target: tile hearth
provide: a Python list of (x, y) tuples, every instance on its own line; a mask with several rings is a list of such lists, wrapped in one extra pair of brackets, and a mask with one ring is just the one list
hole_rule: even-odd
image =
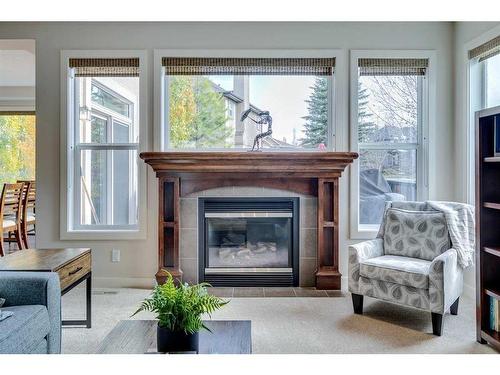
[(251, 297), (255, 298), (270, 297), (344, 297), (346, 293), (336, 290), (318, 290), (314, 288), (302, 287), (245, 287), (247, 288), (239, 287), (232, 288), (230, 287), (213, 287), (209, 289), (209, 293), (224, 298), (234, 298)]

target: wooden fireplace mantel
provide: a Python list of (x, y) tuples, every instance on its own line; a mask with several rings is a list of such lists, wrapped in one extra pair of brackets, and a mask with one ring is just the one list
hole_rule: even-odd
[(159, 180), (159, 244), (158, 259), (159, 265), (156, 278), (159, 283), (164, 283), (167, 271), (177, 278), (182, 278), (182, 272), (180, 268), (179, 243), (179, 198), (191, 193), (217, 187), (232, 186), (255, 186), (282, 189), (304, 194), (313, 195), (318, 197), (317, 216), (318, 231), (317, 236), (317, 255), (316, 288), (321, 289), (340, 289), (341, 274), (338, 269), (338, 225), (339, 187), (338, 180), (345, 168), (358, 157), (358, 153), (344, 152), (143, 152), (139, 156), (154, 169)]

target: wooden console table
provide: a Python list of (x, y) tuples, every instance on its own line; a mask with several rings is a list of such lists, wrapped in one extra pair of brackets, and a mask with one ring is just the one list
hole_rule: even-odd
[(159, 227), (158, 260), (159, 266), (155, 277), (160, 284), (166, 280), (166, 271), (181, 280), (182, 276), (179, 261), (179, 198), (191, 193), (217, 187), (232, 186), (254, 186), (288, 190), (299, 193), (317, 196), (318, 200), (317, 215), (317, 255), (316, 288), (321, 289), (341, 289), (341, 275), (338, 269), (338, 234), (339, 178), (346, 167), (358, 157), (358, 153), (342, 152), (144, 152), (139, 156), (154, 169), (159, 180), (159, 214), (158, 221)]
[(66, 320), (62, 321), (62, 326), (85, 326), (91, 329), (91, 249), (87, 248), (65, 248), (63, 249), (28, 249), (17, 251), (6, 256), (0, 258), (0, 271), (49, 272), (55, 272), (59, 274), (62, 296), (84, 281), (86, 281), (86, 320)]

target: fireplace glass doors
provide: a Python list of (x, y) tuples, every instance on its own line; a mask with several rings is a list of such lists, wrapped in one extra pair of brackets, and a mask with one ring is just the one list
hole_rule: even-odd
[(290, 242), (292, 213), (279, 213), (273, 214), (256, 212), (235, 212), (222, 214), (212, 213), (206, 213), (205, 218), (207, 224), (208, 248), (208, 267), (228, 267), (232, 268), (251, 267), (267, 268), (272, 267), (286, 268), (291, 266)]
[(207, 198), (200, 200), (200, 278), (211, 283), (215, 286), (260, 286), (293, 285), (297, 275), (298, 227), (298, 198)]

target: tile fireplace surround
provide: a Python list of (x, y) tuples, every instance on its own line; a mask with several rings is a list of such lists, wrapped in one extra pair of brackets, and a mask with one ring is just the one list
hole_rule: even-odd
[(180, 244), (180, 265), (183, 272), (183, 280), (189, 282), (198, 282), (198, 197), (255, 197), (259, 198), (268, 197), (299, 197), (300, 201), (299, 248), (299, 285), (306, 287), (315, 286), (315, 279), (317, 244), (317, 224), (316, 220), (317, 210), (317, 198), (309, 195), (297, 194), (287, 191), (267, 188), (251, 187), (225, 187), (212, 189), (190, 194), (180, 198)]

